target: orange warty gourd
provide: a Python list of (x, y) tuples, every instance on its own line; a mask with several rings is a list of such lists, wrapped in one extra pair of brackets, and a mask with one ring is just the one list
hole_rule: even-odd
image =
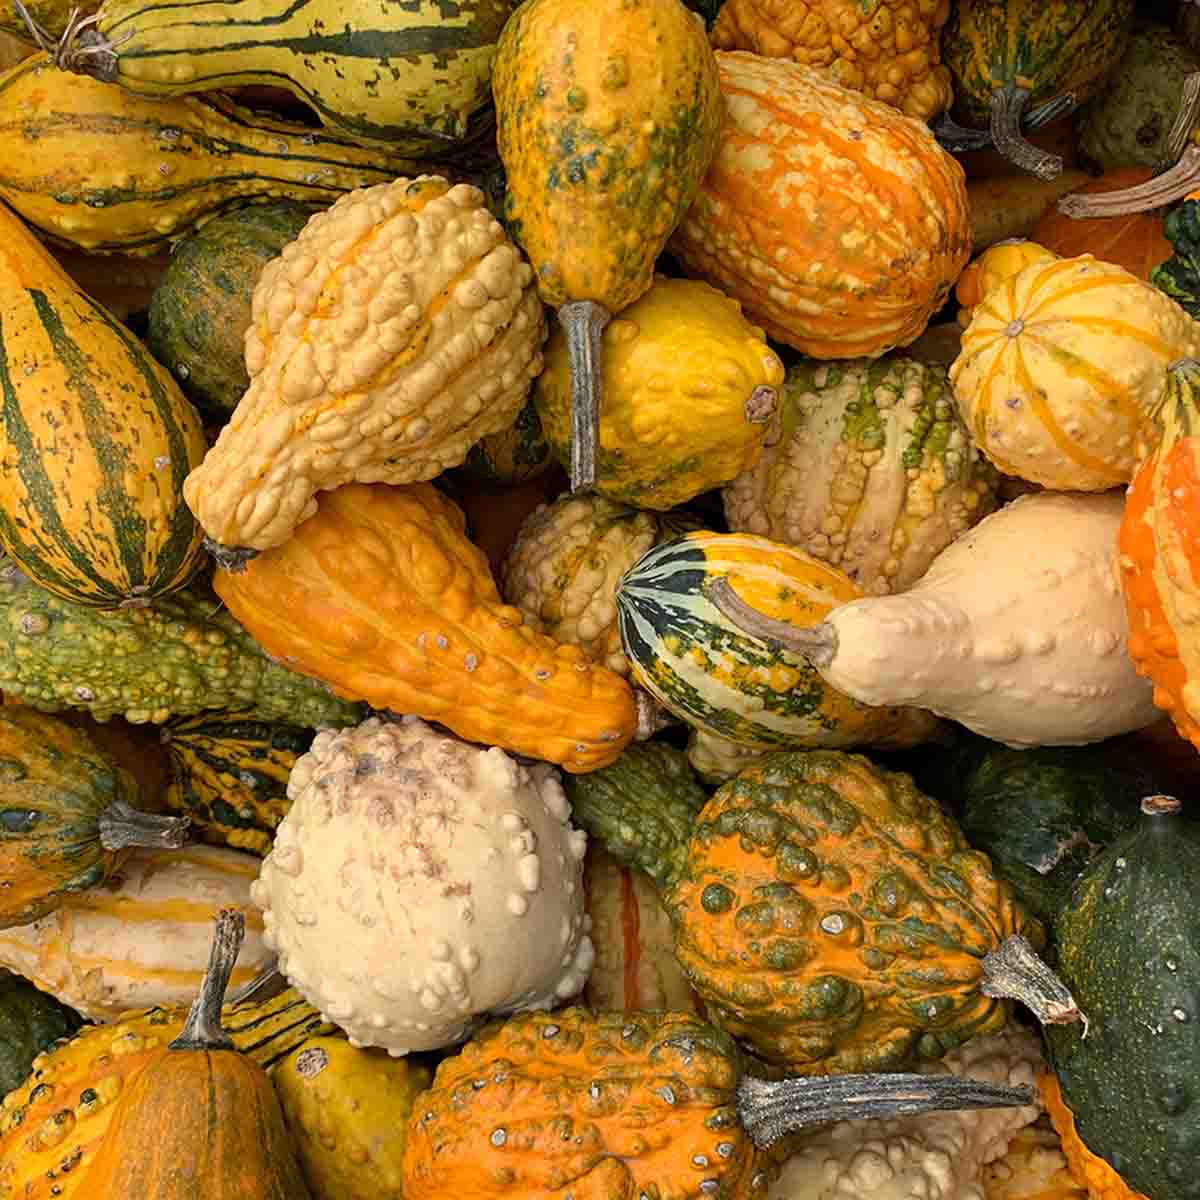
[(217, 571), (214, 584), (219, 596), (268, 654), (297, 671), (323, 680), (337, 695), (360, 698), (375, 707), (436, 720), (464, 738), (559, 764), (572, 772), (591, 771), (616, 759), (638, 730), (638, 707), (632, 689), (618, 674), (588, 662), (580, 647), (561, 644), (528, 628), (519, 609), (504, 604), (483, 552), (467, 540), (463, 512), (431, 485), (352, 484), (319, 494), (318, 509), (285, 544), (253, 558), (242, 571)]
[(718, 151), (693, 204), (668, 246), (689, 273), (705, 279), (741, 302), (747, 315), (772, 337), (817, 358), (871, 357), (915, 340), (944, 302), (969, 255), (971, 236), (963, 171), (923, 124), (797, 63), (740, 52), (716, 54), (727, 111)]

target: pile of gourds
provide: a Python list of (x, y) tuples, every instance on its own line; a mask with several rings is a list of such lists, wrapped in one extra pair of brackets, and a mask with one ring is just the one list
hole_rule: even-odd
[(1195, 875), (1200, 687), (1200, 7), (1172, 0), (471, 0), (399, 4), (0, 1), (0, 1200), (422, 1200), (436, 1197), (841, 1200), (1189, 1200), (1200, 1195), (1200, 879)]

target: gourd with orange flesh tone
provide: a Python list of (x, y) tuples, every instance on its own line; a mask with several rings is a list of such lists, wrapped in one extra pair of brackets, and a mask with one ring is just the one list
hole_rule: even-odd
[(972, 260), (959, 277), (955, 286), (955, 297), (961, 307), (957, 319), (964, 328), (969, 324), (974, 308), (995, 288), (1033, 263), (1054, 261), (1059, 255), (1033, 240), (1024, 238), (1009, 238), (993, 244)]
[(232, 613), (272, 657), (327, 684), (336, 695), (361, 699), (376, 707), (439, 721), (461, 737), (562, 765), (569, 771), (589, 771), (613, 761), (638, 731), (639, 713), (633, 690), (619, 675), (589, 662), (580, 647), (560, 644), (527, 626), (519, 609), (504, 605), (484, 554), (466, 538), (463, 512), (428, 483), (405, 486), (351, 484), (320, 495), (318, 509), (286, 543), (251, 560), (242, 571), (217, 571), (213, 586)]

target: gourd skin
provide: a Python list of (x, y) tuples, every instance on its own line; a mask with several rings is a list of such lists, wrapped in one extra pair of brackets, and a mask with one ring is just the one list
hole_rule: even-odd
[(556, 464), (550, 447), (545, 439), (536, 407), (530, 397), (522, 407), (511, 425), (483, 438), (472, 447), (462, 465), (462, 471), (469, 478), (481, 483), (515, 485), (539, 478)]
[[(1044, 1113), (1038, 1120), (1019, 1131), (1011, 1141), (1005, 1154), (985, 1167), (982, 1179), (983, 1200), (1089, 1200), (1089, 1190), (1076, 1182), (1070, 1172), (1060, 1139)], [(1095, 1192), (1095, 1200), (1103, 1200), (1101, 1193)]]
[[(73, 9), (78, 8), (81, 17), (91, 16), (99, 6), (99, 0), (84, 0), (78, 6), (68, 0), (32, 0), (25, 7), (36, 22), (52, 37), (58, 37), (63, 33)], [(5, 0), (0, 7), (0, 31), (28, 42), (30, 37), (28, 26), (10, 0)]]
[(994, 289), (1031, 264), (1054, 261), (1062, 256), (1040, 244), (1036, 239), (1012, 238), (992, 244), (970, 262), (955, 283), (955, 296), (961, 307), (956, 320), (964, 329), (969, 323), (975, 307)]
[(729, 530), (744, 531), (793, 545), (843, 571), (866, 595), (902, 591), (916, 581), (945, 546), (995, 508), (996, 473), (977, 451), (955, 410), (944, 369), (903, 358), (826, 363), (803, 362), (790, 368), (765, 451), (757, 464), (728, 482), (722, 493)]
[(60, 1040), (71, 1037), (81, 1025), (80, 1015), (14, 974), (0, 972), (0, 1100), (19, 1087), (29, 1076), (34, 1060), (44, 1051)]
[(208, 845), (173, 851), (132, 850), (116, 874), (103, 884), (64, 898), (53, 912), (27, 925), (0, 930), (0, 966), (10, 968), (94, 1021), (112, 1021), (130, 1009), (185, 1002), (196, 990), (206, 964), (214, 914), (222, 907), (239, 906), (247, 912), (247, 938), (233, 981), (240, 987), (270, 964), (271, 955), (264, 943), (262, 919), (248, 901), (258, 862), (257, 858)]
[(546, 1200), (563, 1195), (564, 1185), (577, 1196), (632, 1197), (642, 1194), (696, 1200), (712, 1195), (742, 1198), (765, 1196), (766, 1174), (757, 1169), (754, 1145), (738, 1122), (734, 1100), (740, 1057), (732, 1040), (697, 1017), (681, 1013), (593, 1012), (571, 1008), (549, 1014), (531, 1013), (486, 1027), (457, 1055), (442, 1060), (410, 1123), (404, 1161), (404, 1200), (438, 1200), (455, 1193), (482, 1199), (522, 1196), (523, 1200)]
[(569, 771), (588, 771), (614, 760), (634, 736), (639, 717), (630, 685), (606, 668), (590, 664), (579, 647), (560, 644), (524, 626), (520, 611), (502, 603), (485, 555), (466, 538), (463, 512), (428, 483), (399, 488), (353, 484), (322, 494), (319, 511), (284, 546), (255, 558), (241, 572), (219, 571), (214, 582), (220, 598), (269, 655), (325, 682), (336, 694), (365, 699), (375, 708), (437, 720), (465, 738), (563, 765)]
[(943, 551), (926, 574), (906, 594), (853, 601), (831, 612), (825, 622), (837, 635), (837, 652), (820, 673), (831, 686), (868, 704), (905, 704), (926, 707), (996, 741), (1015, 746), (1086, 744), (1141, 728), (1157, 719), (1150, 686), (1139, 679), (1126, 651), (1127, 625), (1116, 572), (1116, 540), (1123, 513), (1122, 496), (1044, 492), (1020, 497), (990, 516)]
[(1087, 255), (1030, 265), (987, 294), (975, 308), (963, 336), (961, 352), (949, 372), (961, 413), (981, 450), (1004, 472), (1054, 489), (1102, 491), (1130, 480), (1143, 448), (1158, 439), (1151, 414), (1164, 393), (1167, 365), (1200, 351), (1200, 327), (1159, 291), (1120, 267)]
[(692, 198), (715, 150), (722, 109), (715, 64), (701, 23), (675, 0), (640, 0), (635, 5), (593, 0), (530, 0), (517, 8), (501, 33), (493, 75), (498, 149), (507, 174), (506, 217), (509, 229), (532, 263), (542, 301), (556, 308), (571, 300), (593, 300), (616, 314), (651, 287), (654, 261)]
[(711, 36), (714, 45), (723, 50), (745, 50), (771, 57), (786, 57), (811, 67), (826, 69), (839, 84), (899, 108), (905, 115), (925, 121), (948, 108), (952, 98), (949, 71), (941, 65), (940, 34), (951, 9), (946, 0), (892, 0), (866, 7), (858, 0), (804, 0), (786, 5), (776, 0), (729, 0), (721, 7)]
[(773, 338), (816, 358), (874, 357), (915, 340), (947, 297), (969, 254), (971, 238), (963, 170), (936, 142), (925, 126), (795, 63), (738, 52), (717, 52), (726, 116), (717, 155), (668, 248), (691, 275), (703, 278), (742, 303), (745, 313)]
[[(649, 290), (607, 325), (602, 336), (603, 403), (601, 407), (595, 490), (609, 499), (663, 512), (727, 481), (759, 460), (785, 367), (760, 331), (742, 315), (740, 304), (703, 282), (657, 276)], [(535, 381), (533, 395), (545, 434), (560, 461), (570, 462), (572, 433), (571, 372), (567, 336), (561, 325), (549, 336), (543, 373)]]
[(8, 119), (0, 121), (0, 196), (44, 237), (95, 254), (156, 255), (206, 219), (234, 204), (285, 198), (322, 205), (351, 190), (418, 173), (422, 165), (379, 148), (369, 149), (302, 124), (250, 111), (217, 94), (156, 100), (136, 96), (119, 87), (57, 70), (39, 53), (0, 76), (0, 105)]
[(529, 268), (486, 208), (481, 190), (428, 175), (351, 193), (317, 216), (262, 272), (254, 292), (245, 356), (251, 384), (205, 460), (184, 482), (184, 496), (210, 538), (223, 546), (265, 550), (282, 544), (316, 509), (315, 493), (356, 481), (398, 484), (427, 480), (462, 462), (474, 441), (511, 423), (525, 399), (530, 379), (540, 371), (545, 324)]
[(167, 373), (114, 317), (82, 291), (11, 210), (0, 203), (0, 389), (5, 417), (0, 435), (0, 544), (38, 584), (71, 601), (104, 608), (162, 595), (182, 587), (202, 564), (201, 533), (179, 493), (188, 472), (202, 460), (206, 445), (199, 417)]
[(1164, 224), (1164, 233), (1174, 248), (1174, 254), (1151, 273), (1151, 282), (1174, 300), (1193, 318), (1200, 318), (1200, 199), (1186, 199), (1168, 214)]
[(381, 1046), (394, 1056), (450, 1045), (466, 1036), (484, 1013), (548, 1007), (580, 993), (593, 958), (581, 888), (586, 836), (570, 826), (568, 805), (552, 766), (522, 767), (498, 749), (482, 749), (435, 731), (414, 717), (390, 724), (373, 717), (351, 731), (321, 732), (293, 770), (288, 787), (293, 806), (282, 822), (250, 896), (263, 910), (267, 944), (279, 952), (279, 969), (345, 1031), (354, 1045)]

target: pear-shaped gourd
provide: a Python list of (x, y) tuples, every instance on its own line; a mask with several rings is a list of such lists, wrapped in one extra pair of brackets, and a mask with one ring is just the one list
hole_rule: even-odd
[(498, 148), (507, 176), (506, 210), (510, 229), (532, 262), (542, 300), (559, 311), (571, 359), (573, 423), (571, 489), (586, 490), (594, 485), (601, 382), (600, 339), (609, 318), (639, 298), (651, 285), (655, 260), (688, 207), (714, 155), (723, 110), (715, 56), (706, 39), (703, 23), (678, 0), (526, 0), (509, 20), (500, 38), (493, 70)]

